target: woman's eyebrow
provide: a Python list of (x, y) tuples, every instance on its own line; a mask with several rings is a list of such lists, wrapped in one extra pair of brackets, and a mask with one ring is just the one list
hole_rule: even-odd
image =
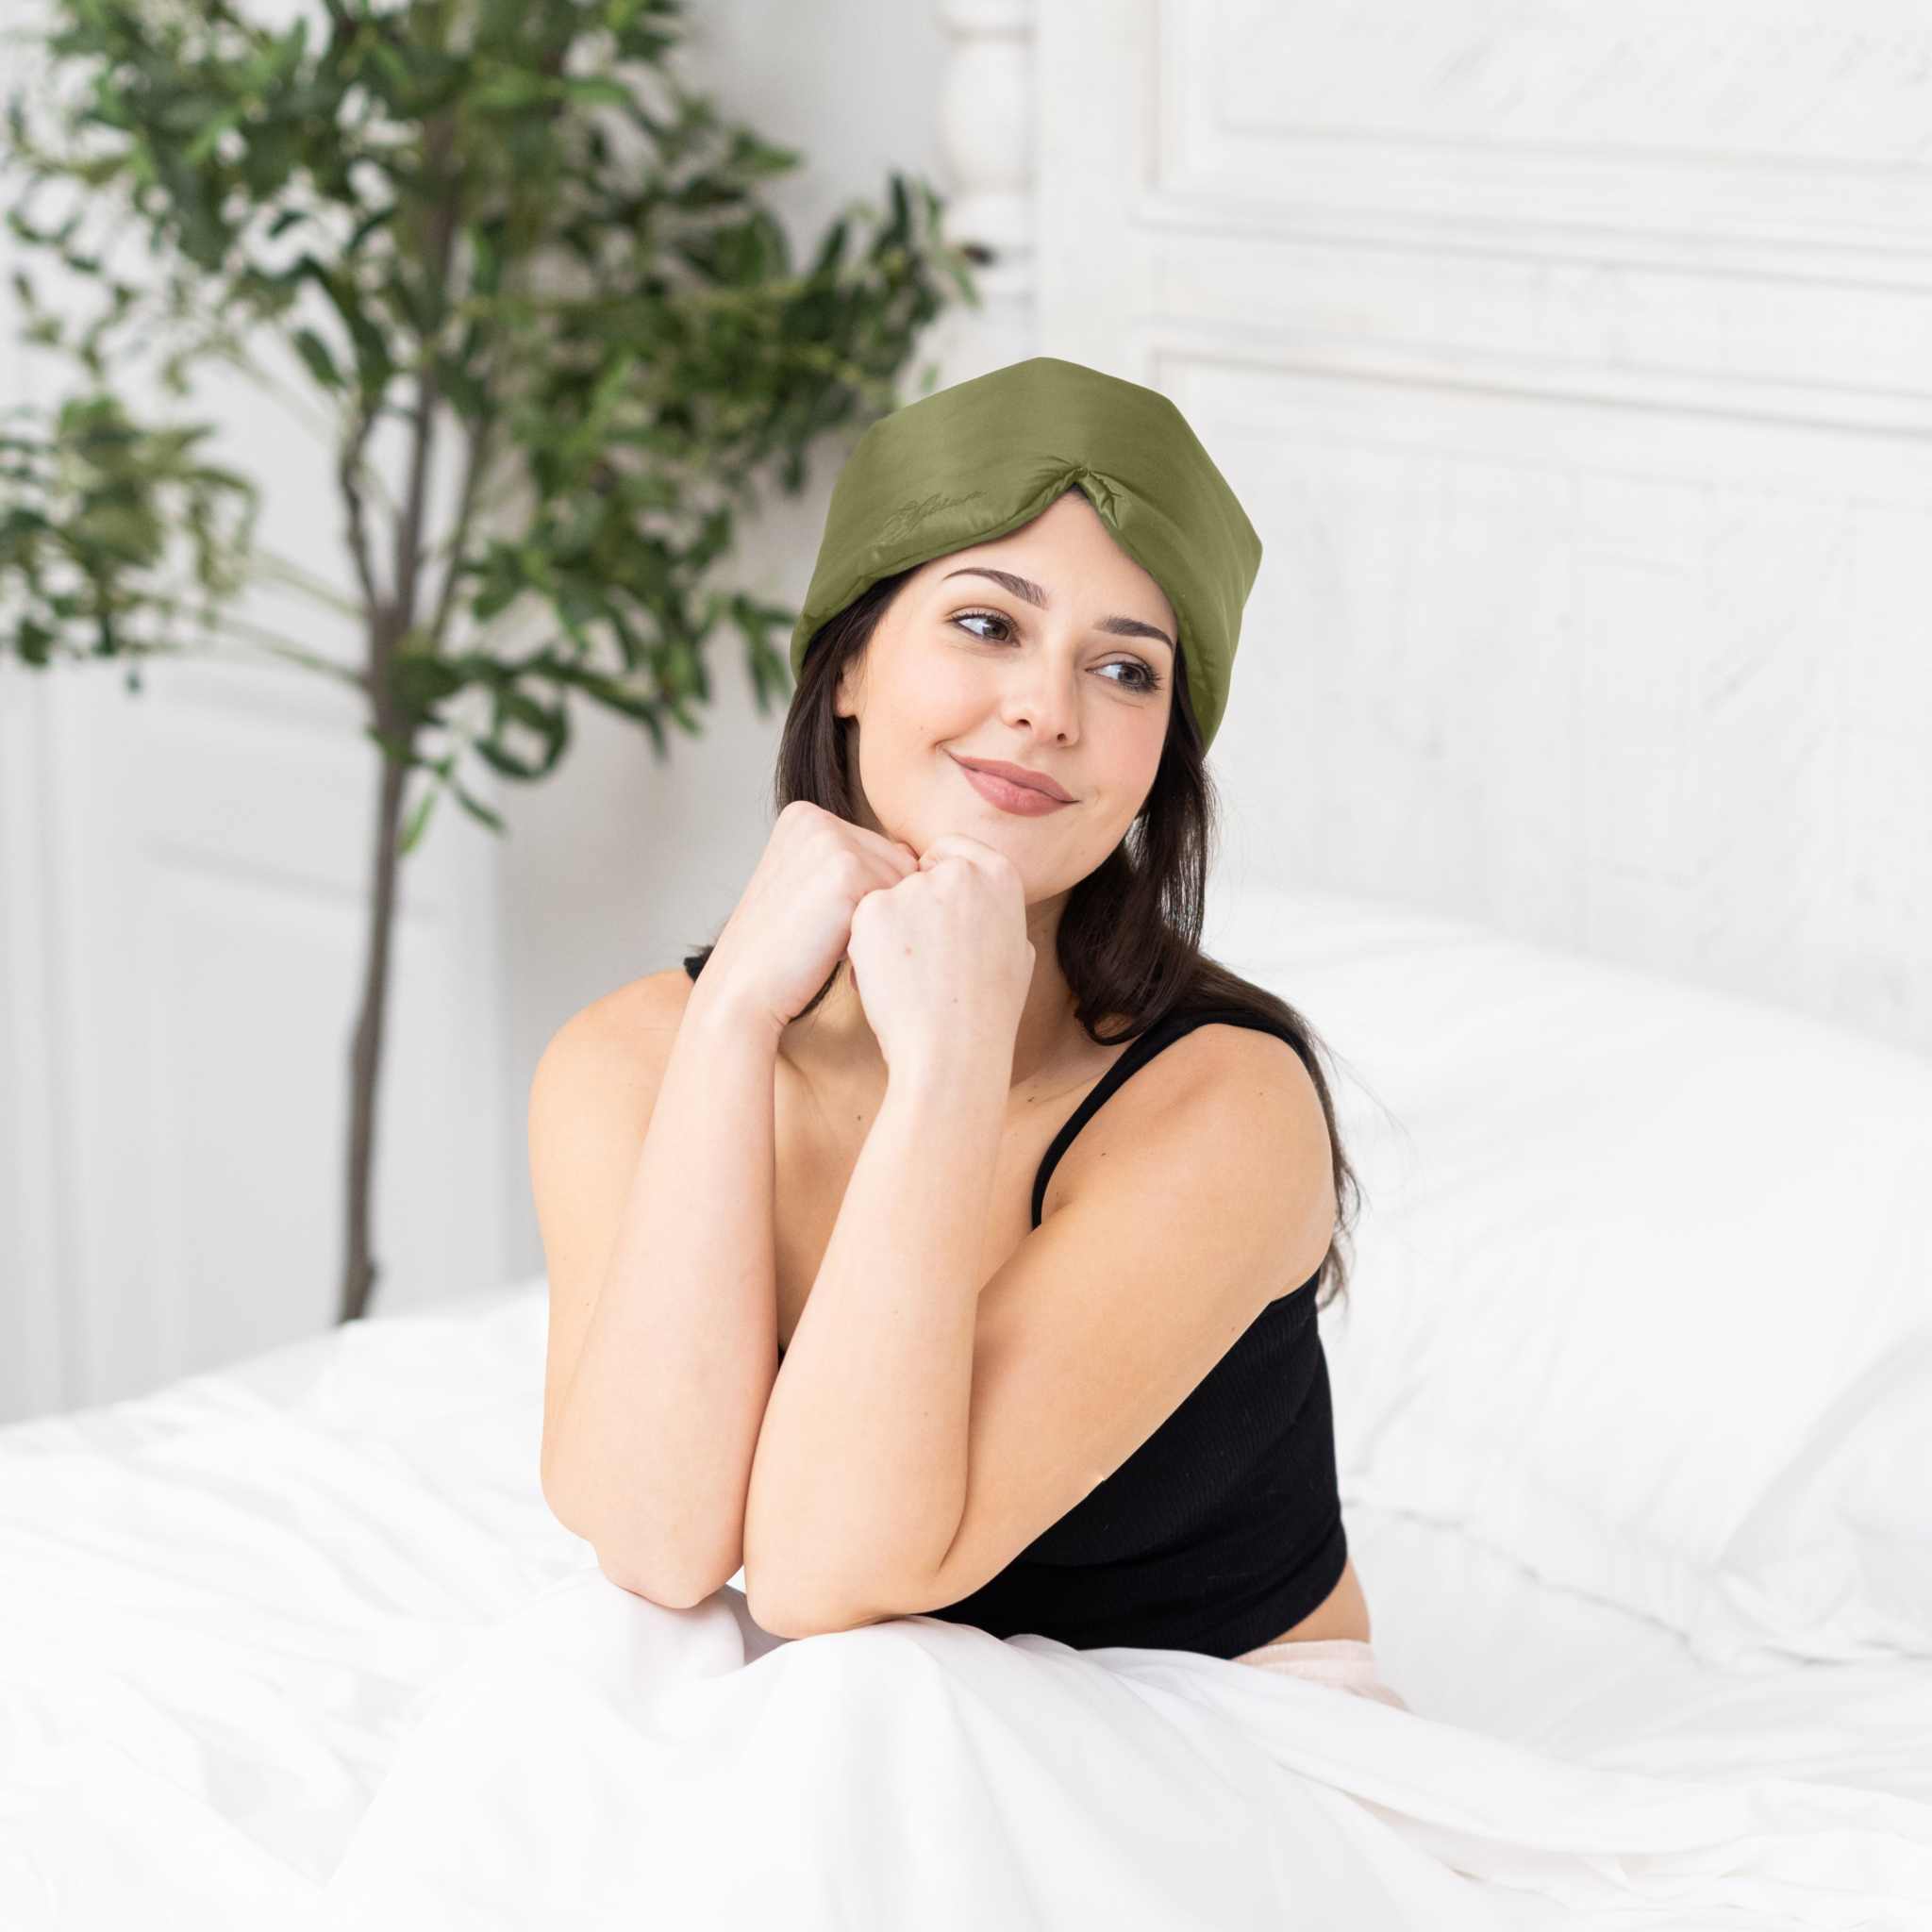
[[(940, 581), (961, 575), (977, 575), (996, 582), (1015, 596), (1043, 609), (1047, 608), (1047, 595), (1037, 584), (1015, 574), (991, 567), (964, 567), (945, 574)], [(1174, 641), (1163, 630), (1127, 616), (1116, 615), (1102, 619), (1095, 627), (1108, 634), (1152, 639), (1165, 644), (1171, 652), (1174, 650)]]

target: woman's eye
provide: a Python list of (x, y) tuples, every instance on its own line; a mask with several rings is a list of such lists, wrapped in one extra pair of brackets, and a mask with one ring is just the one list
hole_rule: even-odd
[[(1128, 677), (1107, 679), (1136, 694), (1150, 694), (1160, 688), (1161, 678), (1150, 668), (1137, 659), (1111, 660), (1099, 668), (1105, 671), (1120, 670), (1130, 674)], [(988, 611), (968, 611), (951, 621), (962, 626), (974, 622), (991, 623), (1006, 630), (1010, 630), (1008, 620), (999, 613)], [(970, 635), (989, 643), (1006, 641), (1004, 638), (987, 637), (976, 631), (968, 631)]]
[[(981, 611), (974, 611), (963, 614), (952, 621), (962, 625), (972, 622), (985, 622), (1006, 626), (1008, 620), (996, 613)], [(997, 640), (982, 637), (982, 641), (996, 641)], [(982, 636), (977, 632), (968, 633), (976, 637)]]

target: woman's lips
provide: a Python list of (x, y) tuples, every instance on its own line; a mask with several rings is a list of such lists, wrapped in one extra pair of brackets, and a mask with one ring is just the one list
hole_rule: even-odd
[(1031, 788), (1022, 786), (968, 766), (956, 758), (955, 763), (968, 782), (989, 802), (1004, 811), (1022, 816), (1041, 816), (1060, 809), (1073, 801), (1057, 799)]

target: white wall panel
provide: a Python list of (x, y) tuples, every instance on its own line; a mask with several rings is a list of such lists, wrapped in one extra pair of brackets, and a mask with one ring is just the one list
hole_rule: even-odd
[(1240, 491), (1267, 545), (1213, 761), (1231, 812), (1222, 884), (1277, 876), (1474, 915), (1541, 940), (1681, 974), (1932, 1049), (1932, 656), (1923, 647), (1923, 561), (1932, 550), (1932, 16), (1899, 4), (1545, 6), (1043, 0), (1039, 32), (1041, 343), (1174, 394)]

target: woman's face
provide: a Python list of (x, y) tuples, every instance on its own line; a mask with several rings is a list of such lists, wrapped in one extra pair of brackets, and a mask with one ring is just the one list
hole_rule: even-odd
[[(1087, 499), (1068, 492), (1016, 532), (930, 560), (909, 576), (876, 626), (866, 653), (841, 675), (835, 709), (857, 722), (848, 735), (863, 823), (921, 854), (942, 834), (965, 833), (1006, 853), (1022, 874), (1029, 905), (1063, 892), (1100, 865), (1119, 843), (1153, 787), (1172, 706), (1177, 619), (1157, 581), (1120, 549)], [(1039, 817), (1004, 810), (969, 781), (958, 758), (1000, 760), (1050, 775), (1073, 801)]]

